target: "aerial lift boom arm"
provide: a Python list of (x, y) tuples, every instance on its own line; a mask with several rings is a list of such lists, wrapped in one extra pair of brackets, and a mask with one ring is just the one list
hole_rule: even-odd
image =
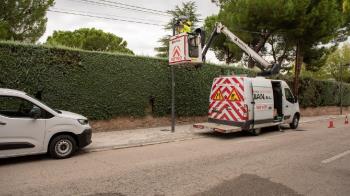
[(205, 46), (202, 52), (202, 57), (203, 61), (205, 60), (205, 56), (208, 50), (216, 35), (222, 33), (226, 35), (230, 40), (240, 48), (247, 54), (256, 61), (259, 65), (257, 65), (262, 71), (260, 75), (264, 75), (264, 76), (276, 74), (278, 73), (280, 69), (280, 65), (276, 64), (272, 64), (268, 62), (264, 59), (256, 52), (252, 49), (250, 47), (234, 34), (226, 27), (220, 23), (216, 23), (216, 24), (212, 33), (208, 40), (208, 42)]

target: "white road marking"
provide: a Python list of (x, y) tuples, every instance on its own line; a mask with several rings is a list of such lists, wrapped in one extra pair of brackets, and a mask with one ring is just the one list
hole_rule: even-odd
[(321, 162), (321, 163), (326, 164), (336, 160), (349, 154), (350, 154), (350, 150), (348, 150), (344, 152), (334, 156), (328, 159), (326, 159), (322, 161)]

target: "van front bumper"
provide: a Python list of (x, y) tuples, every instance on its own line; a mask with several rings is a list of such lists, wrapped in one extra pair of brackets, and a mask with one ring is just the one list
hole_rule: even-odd
[(92, 129), (87, 129), (82, 132), (82, 133), (77, 135), (78, 143), (79, 148), (82, 148), (88, 145), (92, 142), (91, 137), (92, 139)]

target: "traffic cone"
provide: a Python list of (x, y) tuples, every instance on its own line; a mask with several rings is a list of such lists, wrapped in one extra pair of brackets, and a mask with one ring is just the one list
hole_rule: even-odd
[(335, 128), (334, 125), (333, 120), (331, 119), (329, 120), (329, 124), (328, 128)]
[(345, 123), (345, 124), (349, 124), (349, 123), (347, 115), (346, 114)]

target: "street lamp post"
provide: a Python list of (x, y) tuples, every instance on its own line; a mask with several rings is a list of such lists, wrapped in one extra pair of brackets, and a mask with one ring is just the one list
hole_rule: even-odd
[(343, 64), (345, 65), (340, 65), (340, 91), (339, 89), (340, 93), (340, 99), (339, 97), (340, 103), (340, 115), (344, 114), (343, 113), (343, 67), (346, 66), (350, 66), (350, 64)]

